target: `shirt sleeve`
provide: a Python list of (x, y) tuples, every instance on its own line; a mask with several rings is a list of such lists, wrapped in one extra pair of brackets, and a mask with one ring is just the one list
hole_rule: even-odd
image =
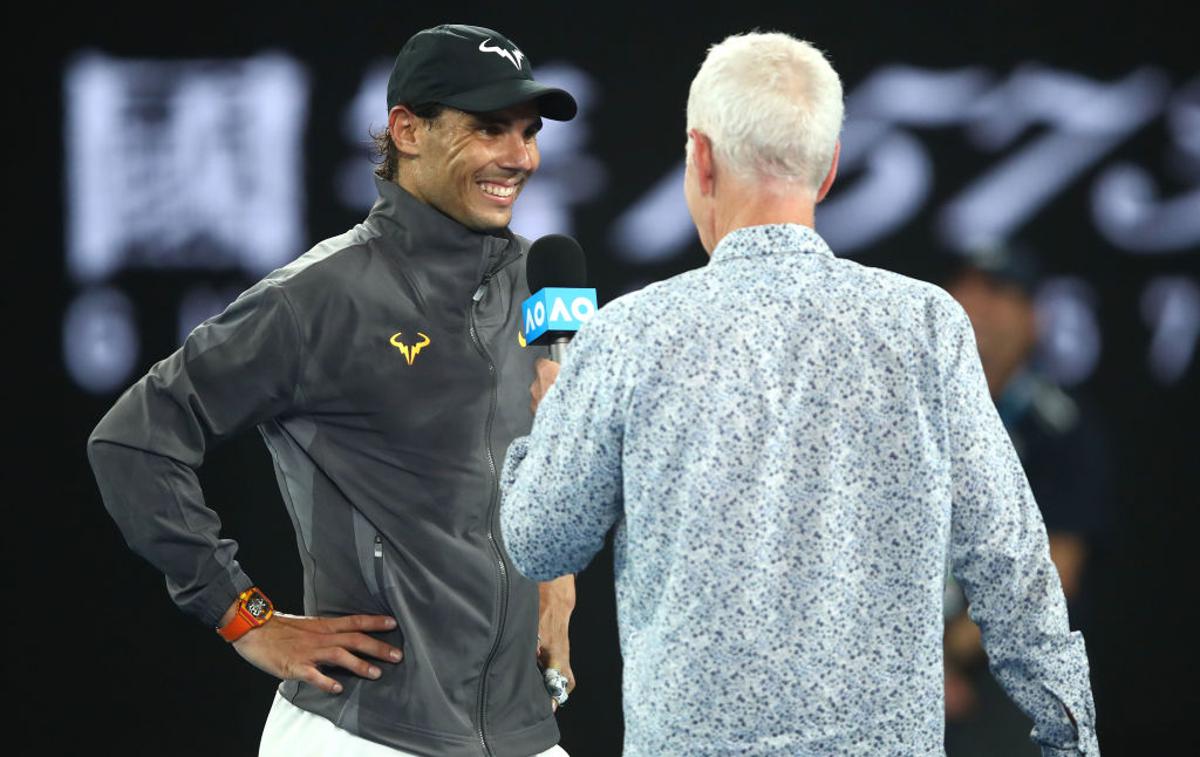
[(952, 569), (968, 600), (970, 617), (980, 626), (992, 674), (1035, 725), (1031, 737), (1046, 755), (1099, 754), (1088, 663), (1082, 634), (1069, 630), (1067, 611), (1059, 577), (1050, 558), (1045, 527), (1021, 465), (989, 396), (970, 323), (961, 308), (950, 302), (944, 323), (950, 334), (943, 361), (953, 497), (950, 554)]
[(88, 454), (104, 504), (131, 548), (165, 574), (169, 594), (181, 609), (214, 627), (239, 593), (253, 585), (235, 560), (236, 542), (219, 537), (220, 519), (206, 504), (196, 474), (210, 446), (291, 408), (295, 404), (301, 353), (299, 333), (287, 296), (278, 285), (263, 281), (243, 294), (222, 313), (195, 329), (177, 352), (153, 366), (149, 373), (123, 394), (95, 428), (88, 441)]
[(610, 348), (597, 320), (593, 320), (577, 333), (557, 379), (540, 404), (530, 435), (519, 438), (510, 445), (502, 474), (501, 530), (510, 557), (518, 570), (533, 580), (544, 581), (582, 570), (602, 547), (606, 533), (623, 514), (621, 456), (627, 399), (620, 364), (621, 352)]

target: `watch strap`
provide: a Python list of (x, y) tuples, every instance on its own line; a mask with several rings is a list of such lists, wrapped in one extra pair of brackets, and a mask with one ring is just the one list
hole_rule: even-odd
[(245, 633), (266, 623), (274, 615), (274, 609), (269, 599), (256, 586), (239, 594), (234, 616), (227, 624), (216, 629), (218, 634), (227, 642), (231, 643), (242, 637)]

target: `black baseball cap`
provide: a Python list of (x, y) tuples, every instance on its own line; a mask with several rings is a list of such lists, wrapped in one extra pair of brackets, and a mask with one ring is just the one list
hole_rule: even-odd
[(478, 26), (446, 24), (417, 32), (407, 41), (398, 54), (388, 81), (387, 104), (389, 110), (399, 103), (413, 106), (437, 103), (470, 112), (488, 112), (535, 100), (543, 117), (561, 121), (571, 120), (577, 113), (577, 104), (573, 97), (564, 90), (539, 83), (533, 79), (530, 62), (515, 44), (498, 32)]

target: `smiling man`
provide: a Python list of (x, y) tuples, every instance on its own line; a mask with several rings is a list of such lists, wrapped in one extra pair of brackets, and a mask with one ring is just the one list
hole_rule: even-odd
[[(569, 93), (534, 82), (529, 61), (515, 44), (493, 30), (449, 24), (419, 32), (404, 44), (387, 85), (388, 129), (380, 135), (379, 199), (363, 224), (318, 246), (246, 291), (225, 312), (196, 328), (182, 347), (126, 392), (94, 430), (88, 451), (105, 503), (132, 548), (162, 570), (176, 604), (213, 628), (247, 660), (283, 681), (264, 729), (260, 755), (562, 755), (546, 680), (571, 680), (567, 625), (575, 597), (571, 577), (537, 586), (514, 571), (498, 534), (498, 465), (512, 439), (528, 432), (532, 419), (526, 395), (538, 350), (518, 346), (520, 304), (529, 294), (523, 266), (529, 243), (508, 231), (513, 205), (538, 164), (537, 134), (543, 118), (570, 120), (577, 108)], [(256, 425), (271, 451), (283, 499), (295, 526), (303, 568), (306, 618), (279, 614), (235, 560), (236, 542), (221, 537), (219, 517), (205, 503), (196, 475), (210, 446)]]
[(541, 126), (538, 106), (523, 104), (488, 113), (473, 113), (438, 107), (424, 110), (424, 119), (406, 105), (397, 105), (390, 114), (389, 130), (384, 138), (394, 143), (405, 157), (415, 158), (410, 171), (404, 171), (399, 178), (400, 185), (416, 198), (438, 209), (472, 229), (482, 231), (504, 228), (510, 220), (514, 203), (528, 177), (538, 167), (539, 159), (535, 137)]

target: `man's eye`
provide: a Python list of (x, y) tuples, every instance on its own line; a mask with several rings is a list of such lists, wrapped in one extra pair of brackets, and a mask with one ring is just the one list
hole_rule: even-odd
[(504, 130), (500, 125), (492, 124), (481, 126), (481, 131), (485, 134), (493, 137), (502, 135)]

